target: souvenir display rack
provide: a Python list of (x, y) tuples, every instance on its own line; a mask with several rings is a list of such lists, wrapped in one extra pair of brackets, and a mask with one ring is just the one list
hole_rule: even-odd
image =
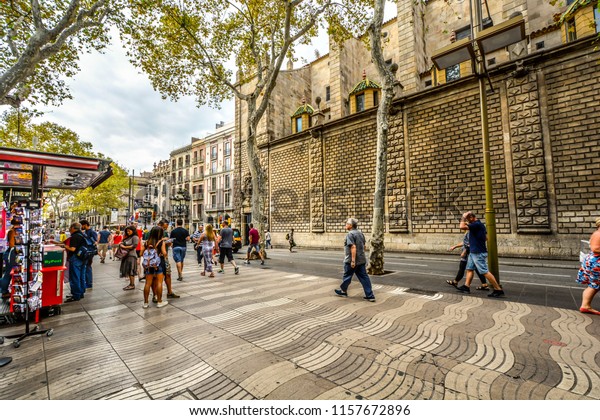
[(53, 329), (40, 330), (38, 326), (30, 328), (31, 317), (35, 316), (35, 321), (39, 322), (39, 310), (42, 305), (41, 295), (42, 291), (42, 249), (43, 245), (42, 228), (42, 212), (37, 201), (29, 201), (13, 205), (10, 210), (10, 220), (14, 218), (21, 221), (21, 227), (17, 228), (15, 240), (15, 251), (17, 255), (17, 266), (13, 268), (10, 289), (11, 294), (10, 301), (10, 311), (16, 314), (23, 314), (25, 321), (25, 333), (0, 337), (0, 344), (4, 343), (4, 338), (17, 338), (13, 343), (14, 348), (18, 348), (23, 340), (29, 336), (45, 334), (50, 337), (53, 333)]

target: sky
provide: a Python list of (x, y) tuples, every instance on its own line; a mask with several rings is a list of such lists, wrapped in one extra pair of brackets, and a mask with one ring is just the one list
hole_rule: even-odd
[[(113, 35), (113, 44), (106, 48), (103, 55), (95, 51), (80, 58), (80, 72), (68, 82), (73, 99), (64, 101), (61, 106), (43, 108), (44, 115), (34, 122), (50, 121), (70, 129), (77, 133), (81, 140), (93, 143), (94, 151), (102, 153), (130, 171), (151, 171), (154, 162), (168, 159), (170, 151), (191, 143), (191, 137), (201, 138), (215, 131), (215, 125), (222, 121), (226, 123), (234, 121), (234, 100), (222, 103), (220, 109), (205, 107), (198, 108), (193, 97), (185, 97), (176, 102), (161, 98), (160, 93), (154, 91), (148, 77), (130, 63), (117, 35)], [(315, 48), (322, 56), (328, 52), (327, 37), (322, 29), (311, 45), (298, 47), (295, 56), (298, 60), (295, 64), (296, 68), (315, 60)], [(394, 3), (387, 3), (386, 17), (395, 15)], [(0, 107), (0, 113), (7, 108)]]
[[(168, 159), (170, 151), (191, 143), (191, 137), (201, 138), (215, 131), (215, 125), (222, 121), (227, 123), (234, 120), (234, 100), (222, 103), (220, 109), (205, 107), (198, 108), (193, 97), (184, 97), (175, 102), (161, 98), (160, 93), (154, 91), (148, 77), (128, 61), (117, 35), (103, 54), (96, 52), (82, 56), (80, 63), (81, 71), (68, 82), (73, 99), (64, 101), (62, 106), (42, 108), (45, 114), (34, 122), (50, 121), (75, 131), (81, 140), (93, 143), (93, 149), (137, 174), (141, 171), (151, 171), (154, 162)], [(328, 51), (327, 39), (316, 39), (313, 46), (303, 48), (298, 58), (309, 62), (315, 59), (314, 51), (317, 47), (322, 55)], [(296, 66), (304, 65), (300, 59)]]

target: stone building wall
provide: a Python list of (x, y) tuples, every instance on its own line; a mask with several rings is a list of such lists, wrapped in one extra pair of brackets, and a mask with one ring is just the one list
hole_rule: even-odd
[[(508, 65), (492, 73), (493, 90), (487, 97), (494, 200), (496, 214), (499, 252), (501, 256), (561, 257), (574, 259), (579, 253), (579, 240), (589, 238), (595, 217), (600, 216), (600, 131), (599, 52), (583, 40), (545, 55), (530, 56), (523, 64), (525, 71), (516, 72), (516, 64)], [(401, 98), (395, 105), (396, 110), (390, 121), (386, 242), (387, 250), (441, 252), (461, 238), (457, 220), (462, 212), (472, 209), (483, 219), (485, 207), (479, 92), (475, 76), (451, 84)], [(346, 217), (357, 217), (364, 232), (370, 234), (375, 177), (376, 111), (371, 110), (324, 124), (312, 131), (276, 140), (270, 146), (270, 177), (273, 189), (289, 189), (298, 197), (298, 203), (282, 213), (283, 217), (276, 219), (274, 212), (271, 227), (276, 245), (292, 226), (297, 232), (297, 242), (307, 246), (340, 246)]]
[(345, 124), (336, 125), (332, 130), (324, 130), (323, 137), (324, 147), (325, 223), (326, 232), (344, 232), (346, 219), (352, 215), (361, 220), (361, 226), (365, 232), (370, 232), (373, 202), (373, 194), (375, 182), (376, 130), (374, 114), (370, 113), (361, 117), (348, 119)]
[(585, 53), (577, 56), (574, 60), (567, 62), (557, 62), (547, 67), (544, 71), (548, 111), (548, 129), (551, 140), (551, 147), (554, 183), (556, 197), (557, 231), (561, 234), (574, 234), (583, 239), (588, 239), (594, 217), (600, 216), (600, 91), (598, 87), (600, 70), (599, 53), (589, 54)]
[[(411, 232), (424, 234), (456, 232), (457, 223), (463, 211), (471, 210), (482, 217), (485, 207), (485, 186), (481, 170), (483, 164), (478, 92), (476, 84), (470, 83), (451, 89), (446, 89), (443, 94), (431, 96), (408, 105), (407, 120), (409, 151), (410, 178)], [(509, 225), (504, 160), (504, 152), (499, 118), (489, 118), (491, 159), (493, 163), (494, 199), (496, 207), (498, 232), (509, 233)], [(498, 94), (488, 97), (489, 116), (499, 115)]]
[(310, 212), (308, 191), (309, 187), (309, 139), (305, 138), (274, 150), (270, 154), (270, 169), (272, 174), (279, 173), (288, 173), (290, 176), (271, 176), (270, 181), (270, 198), (271, 220), (270, 227), (272, 231), (285, 232), (292, 228), (297, 232), (310, 232)]

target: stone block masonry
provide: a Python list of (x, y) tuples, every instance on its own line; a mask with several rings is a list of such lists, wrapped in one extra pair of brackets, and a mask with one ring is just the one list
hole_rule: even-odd
[[(500, 256), (517, 256), (577, 258), (580, 239), (588, 239), (593, 229), (594, 219), (600, 215), (600, 90), (599, 53), (583, 42), (552, 55), (538, 56), (525, 63), (526, 73), (513, 74), (514, 65), (498, 70), (491, 77), (492, 88), (487, 97), (494, 202)], [(386, 214), (386, 249), (430, 252), (443, 252), (462, 237), (457, 223), (462, 212), (472, 210), (484, 220), (485, 202), (479, 92), (476, 77), (466, 77), (457, 82), (400, 98), (394, 106), (400, 110), (390, 118)], [(275, 236), (294, 228), (302, 245), (338, 244), (343, 236), (345, 219), (351, 216), (359, 219), (361, 229), (369, 236), (371, 229), (375, 171), (376, 135), (376, 109), (332, 120), (323, 125), (295, 135), (271, 140), (262, 150), (269, 153), (270, 207), (270, 227)]]

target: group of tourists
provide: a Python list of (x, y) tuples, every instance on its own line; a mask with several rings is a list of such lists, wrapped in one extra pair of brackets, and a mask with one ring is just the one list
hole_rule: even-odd
[[(87, 219), (73, 224), (69, 227), (70, 236), (63, 242), (68, 254), (71, 294), (65, 301), (77, 301), (84, 298), (86, 290), (93, 288), (92, 255), (81, 258), (80, 248), (86, 246), (90, 241), (96, 244), (101, 263), (105, 263), (106, 257), (120, 260), (120, 276), (130, 281), (124, 290), (135, 290), (135, 277), (145, 283), (143, 308), (148, 308), (150, 291), (153, 295), (153, 301), (159, 308), (168, 304), (168, 300), (162, 300), (163, 280), (167, 287), (167, 299), (180, 298), (172, 290), (168, 248), (172, 247), (173, 258), (176, 265), (179, 281), (183, 281), (183, 267), (188, 242), (193, 241), (202, 276), (215, 277), (213, 266), (219, 265), (218, 273), (224, 273), (225, 258), (232, 265), (235, 275), (239, 274), (239, 268), (233, 256), (234, 233), (226, 220), (222, 223), (220, 231), (216, 231), (211, 224), (201, 227), (191, 235), (182, 225), (182, 220), (177, 220), (177, 227), (167, 234), (168, 222), (163, 219), (147, 233), (146, 240), (142, 240), (142, 232), (134, 223), (122, 231), (110, 232), (106, 227), (98, 233), (91, 228)], [(487, 297), (500, 298), (505, 296), (504, 290), (487, 267), (487, 233), (485, 225), (470, 211), (462, 215), (459, 228), (465, 232), (462, 242), (451, 247), (451, 251), (461, 247), (461, 255), (458, 272), (454, 280), (446, 281), (459, 292), (469, 294), (473, 277), (477, 274), (482, 284), (476, 290), (490, 291)], [(344, 298), (355, 274), (363, 288), (365, 300), (375, 302), (375, 295), (366, 269), (365, 236), (358, 228), (358, 220), (351, 218), (346, 221), (344, 269), (341, 286), (333, 291)], [(580, 312), (589, 314), (600, 315), (600, 311), (593, 309), (590, 304), (600, 288), (600, 217), (595, 221), (596, 229), (590, 239), (590, 252), (582, 263), (576, 280), (581, 284), (588, 286), (583, 292)], [(251, 223), (248, 234), (249, 244), (244, 263), (249, 265), (253, 251), (264, 266), (265, 260), (259, 245), (260, 235)], [(295, 245), (293, 228), (286, 236), (291, 252)], [(463, 285), (459, 285), (466, 271), (466, 279)], [(270, 244), (270, 232), (267, 231), (267, 239)], [(1, 292), (5, 293), (3, 281)]]

